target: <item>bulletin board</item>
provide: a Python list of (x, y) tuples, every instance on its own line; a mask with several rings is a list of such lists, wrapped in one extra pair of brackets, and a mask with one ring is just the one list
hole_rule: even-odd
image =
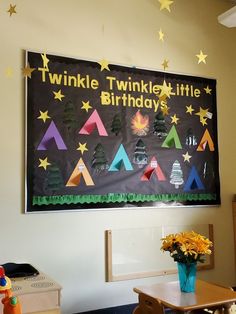
[(220, 205), (220, 187), (218, 165), (217, 121), (216, 102), (216, 80), (204, 78), (123, 66), (112, 64), (105, 60), (99, 61), (89, 61), (27, 51), (26, 56), (26, 110), (27, 114), (26, 139), (26, 212), (32, 212), (60, 210), (127, 207), (134, 206), (170, 206), (174, 205), (203, 206)]
[[(106, 230), (105, 235), (106, 259), (106, 281), (117, 281), (165, 275), (173, 274), (177, 273), (177, 264), (170, 256), (169, 252), (163, 252), (160, 250), (162, 238), (169, 234), (173, 234), (185, 231), (194, 231), (206, 237), (213, 242), (214, 238), (213, 228), (213, 224), (201, 224), (197, 225), (164, 226), (144, 228), (116, 229), (112, 230)], [(212, 254), (206, 256), (204, 263), (198, 263), (197, 269), (200, 270), (214, 269), (214, 248), (211, 248)]]

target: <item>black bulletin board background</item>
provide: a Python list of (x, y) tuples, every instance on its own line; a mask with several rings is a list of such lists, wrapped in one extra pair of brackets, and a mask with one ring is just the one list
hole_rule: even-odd
[[(52, 55), (48, 55), (48, 68), (44, 67), (41, 53), (27, 52), (27, 62), (33, 70), (31, 77), (26, 79), (27, 89), (26, 95), (27, 127), (27, 169), (26, 212), (77, 209), (110, 208), (137, 206), (220, 205), (220, 189), (218, 165), (217, 122), (216, 101), (216, 80), (198, 77), (160, 72), (109, 64), (109, 71), (105, 69), (101, 71), (101, 65), (97, 62), (87, 61)], [(148, 121), (148, 126), (141, 135), (132, 129), (132, 120), (138, 112)], [(87, 130), (89, 134), (85, 134), (81, 131), (95, 110), (106, 131), (106, 136), (102, 135), (99, 123), (88, 126)], [(70, 177), (78, 165), (79, 159), (83, 162), (94, 185), (89, 185), (82, 170), (75, 179), (70, 181)], [(58, 148), (57, 138), (52, 136), (46, 141), (45, 136), (52, 134), (48, 131), (52, 121), (65, 146)], [(118, 103), (104, 104), (105, 100), (101, 98), (102, 92), (109, 94), (110, 100), (120, 96)], [(164, 82), (171, 87), (170, 95), (161, 95)], [(166, 134), (157, 134), (161, 122), (165, 125)], [(47, 112), (49, 117), (44, 122), (40, 117), (40, 112)], [(199, 90), (198, 97), (192, 95), (189, 87)], [(205, 144), (201, 142), (206, 131), (210, 136)], [(171, 178), (175, 174), (180, 185), (176, 187)], [(127, 90), (118, 89), (117, 82), (127, 86)], [(54, 95), (60, 91), (65, 96), (57, 100)], [(39, 162), (46, 159), (49, 164), (44, 168)], [(119, 121), (117, 129), (114, 125), (114, 116), (117, 116)], [(86, 110), (81, 108), (86, 101), (91, 108)], [(78, 148), (81, 143), (87, 149), (82, 153)], [(146, 85), (139, 91), (134, 89), (141, 83)], [(164, 179), (155, 171), (158, 164)], [(208, 114), (203, 117), (198, 113), (207, 109)], [(194, 110), (191, 114), (186, 111), (190, 105)], [(183, 156), (188, 153), (191, 157), (188, 162)], [(150, 162), (154, 156), (157, 163), (153, 166)], [(131, 82), (137, 82), (136, 87), (129, 88)], [(76, 77), (71, 82), (68, 87), (69, 76)], [(102, 153), (95, 150), (99, 143)], [(96, 84), (91, 87), (91, 80), (96, 80)], [(174, 116), (179, 119), (176, 123), (172, 121)], [(76, 184), (72, 186), (66, 185), (69, 181)], [(192, 140), (187, 140), (190, 131)], [(174, 127), (173, 137), (169, 134)], [(168, 136), (170, 140), (163, 146)], [(153, 105), (159, 101), (158, 108)], [(157, 85), (161, 88), (149, 88)], [(205, 119), (205, 123), (201, 123), (201, 118)], [(176, 141), (178, 138), (180, 142), (180, 147)], [(120, 152), (121, 145), (125, 151)], [(210, 149), (212, 143), (215, 149)], [(144, 176), (147, 180), (140, 180)], [(144, 104), (145, 99), (149, 100)], [(197, 149), (201, 146), (202, 150)]]

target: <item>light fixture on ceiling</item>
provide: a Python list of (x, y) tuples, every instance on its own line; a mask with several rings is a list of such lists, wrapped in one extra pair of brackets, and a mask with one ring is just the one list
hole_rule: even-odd
[(236, 27), (236, 6), (235, 6), (230, 9), (222, 14), (218, 16), (218, 22), (223, 25), (230, 28), (235, 27)]

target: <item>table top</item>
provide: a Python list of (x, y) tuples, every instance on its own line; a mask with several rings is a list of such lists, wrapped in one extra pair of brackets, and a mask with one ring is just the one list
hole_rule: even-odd
[(202, 308), (213, 307), (218, 305), (222, 305), (235, 302), (236, 300), (236, 292), (231, 290), (231, 289), (207, 282), (200, 280), (196, 280), (196, 291), (193, 293), (184, 293), (180, 291), (179, 282), (177, 281), (154, 284), (155, 285), (142, 286), (134, 288), (135, 292), (144, 294), (156, 299), (160, 300), (163, 305), (170, 308), (181, 311), (185, 311), (197, 309)]

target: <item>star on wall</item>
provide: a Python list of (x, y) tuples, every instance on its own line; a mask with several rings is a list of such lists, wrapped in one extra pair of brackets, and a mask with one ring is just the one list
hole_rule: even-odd
[(172, 119), (171, 123), (179, 124), (178, 123), (179, 118), (176, 116), (176, 115), (175, 113), (174, 116), (171, 116), (171, 121)]
[(201, 122), (203, 126), (208, 124), (207, 123), (207, 121), (206, 123), (207, 119), (208, 118), (200, 118), (200, 122)]
[(167, 85), (165, 80), (164, 79), (163, 85), (159, 85), (159, 87), (161, 91), (159, 95), (157, 96), (160, 98), (162, 98), (164, 96), (170, 98), (171, 93), (172, 95), (171, 91), (173, 88), (172, 89), (171, 84), (169, 84)]
[(50, 115), (49, 117), (48, 115), (48, 111), (42, 112), (41, 110), (40, 112), (40, 116), (37, 117), (37, 119), (42, 119), (44, 123), (45, 123), (47, 119), (51, 119)]
[(205, 118), (207, 114), (209, 109), (207, 108), (208, 109), (203, 109), (201, 106), (199, 112), (195, 113), (196, 116), (197, 114), (200, 118), (200, 122), (202, 118), (203, 120)]
[(49, 165), (50, 165), (52, 164), (48, 162), (48, 158), (47, 157), (44, 159), (39, 159), (40, 163), (38, 167), (43, 167), (44, 169), (45, 171)]
[(32, 72), (36, 69), (35, 68), (31, 68), (29, 64), (29, 62), (26, 67), (22, 69), (22, 73), (24, 77), (28, 77), (31, 78), (31, 76)]
[(160, 11), (164, 9), (168, 10), (170, 13), (170, 5), (175, 1), (169, 0), (158, 0), (161, 5), (160, 7)]
[(186, 106), (186, 110), (187, 108), (186, 113), (190, 113), (188, 114), (192, 115), (192, 113), (194, 110), (192, 107), (192, 105), (188, 105), (190, 106)]
[(212, 89), (208, 88), (210, 87), (208, 86), (205, 88), (204, 89), (206, 93), (207, 94), (211, 94)]
[(13, 76), (13, 69), (11, 67), (7, 67), (5, 70), (5, 74), (7, 78), (12, 78)]
[(202, 52), (202, 50), (200, 50), (200, 53), (196, 55), (198, 59), (198, 64), (202, 62), (206, 64), (206, 59), (207, 55)]
[(87, 146), (86, 148), (87, 143), (82, 144), (82, 143), (79, 142), (79, 147), (76, 149), (81, 152), (82, 156), (84, 152), (84, 151), (88, 151)]
[(62, 101), (62, 98), (65, 97), (61, 92), (61, 88), (58, 92), (53, 91), (54, 95), (54, 99), (59, 99), (57, 100)]
[(190, 158), (192, 158), (191, 154), (190, 156), (188, 152), (185, 153), (187, 154), (182, 154), (182, 155), (184, 158), (184, 163), (186, 161), (190, 162)]
[(166, 115), (170, 115), (169, 114), (170, 107), (169, 107), (166, 105), (162, 107), (161, 110), (164, 116)]
[(158, 33), (159, 35), (159, 40), (163, 42), (164, 42), (164, 32), (163, 34), (162, 29), (160, 29)]
[(16, 10), (16, 5), (14, 5), (10, 4), (10, 7), (7, 12), (9, 12), (11, 18), (12, 14), (16, 14), (17, 13)]
[(162, 65), (165, 71), (166, 69), (167, 68), (169, 67), (168, 62), (169, 64), (169, 60), (165, 59), (164, 60), (162, 64)]
[(92, 105), (91, 107), (88, 100), (87, 102), (82, 101), (83, 105), (81, 108), (81, 109), (86, 110), (87, 113), (89, 109), (92, 109)]
[(98, 63), (100, 64), (101, 68), (100, 70), (103, 71), (104, 69), (110, 71), (109, 66), (109, 62), (106, 60), (104, 59), (99, 62)]
[(50, 60), (48, 59), (46, 54), (44, 53), (42, 54), (41, 55), (43, 62), (43, 67), (48, 69), (48, 64)]

